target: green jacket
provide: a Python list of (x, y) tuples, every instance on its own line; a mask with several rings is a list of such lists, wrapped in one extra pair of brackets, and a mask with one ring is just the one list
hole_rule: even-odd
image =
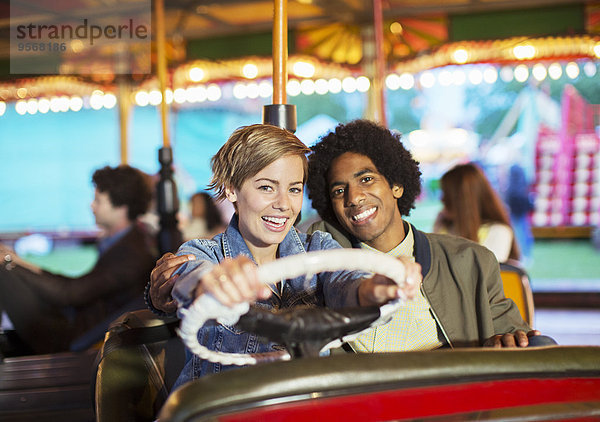
[[(504, 296), (498, 263), (493, 253), (486, 248), (474, 242), (454, 236), (421, 232), (412, 226), (415, 239), (414, 249), (415, 259), (421, 266), (423, 277), (422, 291), (429, 303), (440, 330), (447, 343), (453, 347), (472, 347), (482, 345), (484, 341), (496, 334), (512, 333), (518, 330), (530, 331), (531, 329), (522, 319), (515, 303)], [(334, 225), (321, 221), (311, 225), (308, 232), (319, 230), (329, 232), (343, 248), (359, 247), (358, 242)]]

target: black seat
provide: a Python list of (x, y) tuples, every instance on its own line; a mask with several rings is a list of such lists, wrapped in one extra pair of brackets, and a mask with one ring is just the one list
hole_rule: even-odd
[(166, 399), (185, 362), (185, 347), (174, 331), (179, 322), (175, 318), (167, 319), (158, 317), (146, 309), (126, 313), (111, 324), (100, 352), (95, 385), (95, 403), (97, 422), (129, 421), (153, 421)]

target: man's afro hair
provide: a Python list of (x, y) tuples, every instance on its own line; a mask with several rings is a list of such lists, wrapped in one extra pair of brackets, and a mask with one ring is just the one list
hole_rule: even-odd
[(370, 121), (361, 119), (337, 126), (335, 130), (324, 136), (311, 148), (312, 152), (309, 156), (309, 166), (307, 183), (308, 195), (312, 202), (312, 206), (319, 214), (322, 219), (331, 222), (337, 222), (331, 203), (327, 177), (330, 166), (334, 159), (347, 152), (354, 152), (369, 157), (379, 171), (387, 180), (391, 187), (395, 184), (402, 186), (404, 190), (402, 197), (397, 202), (401, 215), (408, 216), (421, 189), (419, 163), (413, 159), (409, 151), (405, 148), (400, 140), (400, 134), (394, 133), (382, 126)]

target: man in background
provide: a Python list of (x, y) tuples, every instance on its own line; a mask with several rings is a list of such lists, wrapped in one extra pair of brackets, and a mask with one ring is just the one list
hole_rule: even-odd
[(98, 243), (99, 258), (90, 272), (79, 277), (73, 278), (51, 273), (24, 261), (8, 248), (0, 244), (0, 308), (10, 319), (18, 339), (30, 353), (51, 353), (69, 350), (74, 341), (93, 329), (97, 330), (100, 341), (109, 322), (124, 310), (141, 307), (139, 302), (156, 258), (153, 242), (137, 219), (148, 210), (152, 197), (152, 188), (148, 176), (137, 169), (126, 165), (111, 168), (107, 166), (94, 172), (92, 179), (95, 189), (95, 196), (91, 208), (101, 233)]

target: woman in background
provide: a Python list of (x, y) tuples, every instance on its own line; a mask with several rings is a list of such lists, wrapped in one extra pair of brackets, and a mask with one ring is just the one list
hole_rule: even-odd
[(211, 238), (225, 229), (226, 225), (223, 220), (221, 212), (210, 194), (206, 192), (198, 192), (193, 195), (190, 200), (191, 208), (191, 219), (182, 229), (183, 237), (185, 241), (198, 238)]
[(499, 196), (490, 184), (482, 169), (473, 162), (456, 166), (444, 174), (439, 182), (442, 192), (442, 201), (444, 208), (440, 212), (434, 225), (434, 232), (451, 234), (463, 237), (479, 243), (491, 250), (495, 254), (498, 261), (503, 262), (520, 259), (520, 253), (506, 208)]

